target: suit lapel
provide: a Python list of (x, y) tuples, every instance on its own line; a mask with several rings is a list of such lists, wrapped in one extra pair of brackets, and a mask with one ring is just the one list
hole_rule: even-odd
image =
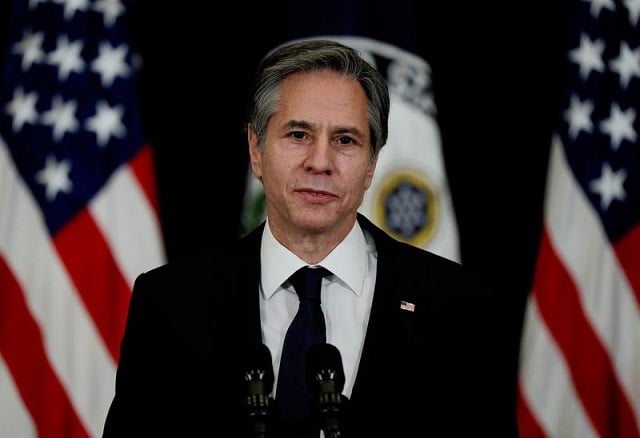
[(260, 246), (262, 234), (264, 227), (264, 223), (240, 240), (239, 259), (237, 264), (238, 268), (236, 273), (237, 289), (230, 289), (239, 291), (239, 295), (243, 301), (241, 308), (245, 310), (239, 316), (242, 321), (243, 326), (247, 328), (247, 339), (250, 344), (262, 343), (262, 336), (260, 316), (259, 286), (260, 278)]
[(209, 318), (210, 336), (224, 344), (224, 339), (231, 339), (231, 347), (239, 353), (262, 341), (261, 336), (259, 293), (260, 265), (259, 257), (262, 226), (247, 235), (241, 238), (238, 245), (227, 247), (211, 261), (213, 266), (210, 270), (213, 276), (208, 283), (212, 285), (206, 294), (211, 317)]
[[(371, 311), (359, 366), (351, 397), (352, 404), (366, 404), (383, 396), (386, 390), (381, 381), (394, 383), (394, 370), (403, 360), (397, 356), (403, 354), (402, 344), (411, 334), (415, 319), (413, 312), (401, 309), (401, 302), (416, 303), (416, 290), (407, 283), (407, 279), (396, 273), (406, 271), (400, 268), (406, 262), (398, 248), (398, 243), (385, 234), (364, 217), (360, 217), (359, 221), (364, 230), (372, 234), (375, 240), (378, 257), (376, 281)], [(392, 374), (385, 379), (385, 373)]]

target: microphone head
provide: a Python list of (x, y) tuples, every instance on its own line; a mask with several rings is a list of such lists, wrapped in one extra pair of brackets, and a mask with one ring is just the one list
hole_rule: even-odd
[(271, 354), (267, 346), (263, 344), (257, 344), (242, 357), (243, 375), (245, 386), (245, 392), (243, 395), (243, 403), (246, 410), (247, 425), (255, 437), (265, 437), (271, 421), (271, 407), (272, 401), (270, 394), (273, 388), (274, 380), (274, 375)]
[(249, 384), (261, 384), (262, 388), (258, 389), (265, 394), (270, 394), (273, 388), (274, 382), (274, 376), (271, 353), (267, 346), (263, 344), (258, 344), (248, 352), (245, 358), (244, 371), (244, 379)]
[(331, 386), (330, 391), (338, 393), (341, 393), (345, 382), (345, 378), (340, 351), (334, 345), (327, 343), (320, 343), (311, 347), (307, 353), (306, 358), (306, 375), (307, 383), (313, 392), (325, 392), (324, 388), (329, 384)]

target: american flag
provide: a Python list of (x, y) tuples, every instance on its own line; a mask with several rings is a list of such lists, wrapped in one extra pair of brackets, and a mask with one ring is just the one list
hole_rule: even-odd
[(118, 0), (28, 0), (13, 0), (7, 46), (0, 87), (0, 437), (48, 436), (53, 437), (99, 436), (114, 392), (115, 371), (133, 280), (138, 273), (163, 263), (165, 259), (157, 202), (152, 151), (145, 141), (135, 87), (137, 62), (127, 41), (127, 6)]
[(520, 355), (518, 418), (521, 437), (640, 437), (640, 154), (638, 109), (640, 105), (640, 0), (575, 0), (571, 2), (566, 93), (558, 129), (552, 139), (544, 211), (544, 224), (532, 289), (527, 304)]

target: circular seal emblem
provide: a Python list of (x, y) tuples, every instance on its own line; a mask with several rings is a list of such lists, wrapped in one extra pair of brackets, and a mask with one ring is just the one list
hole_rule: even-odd
[(374, 212), (375, 222), (395, 238), (409, 243), (416, 246), (422, 247), (428, 242), (435, 230), (437, 223), (439, 205), (436, 188), (426, 179), (423, 173), (418, 172), (407, 169), (399, 169), (385, 176), (374, 196)]

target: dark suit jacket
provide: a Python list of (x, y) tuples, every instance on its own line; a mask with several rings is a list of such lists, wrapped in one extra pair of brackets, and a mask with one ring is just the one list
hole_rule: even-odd
[[(378, 253), (378, 269), (372, 308), (360, 365), (342, 428), (344, 437), (388, 436), (393, 437), (516, 437), (514, 406), (514, 376), (499, 303), (494, 292), (453, 262), (393, 239), (360, 215), (360, 225), (374, 236)], [(260, 241), (264, 224), (238, 242), (190, 260), (166, 265), (138, 276), (132, 296), (116, 379), (116, 394), (106, 420), (104, 437), (137, 436), (243, 436), (241, 432), (247, 423), (242, 401), (247, 389), (242, 378), (244, 353), (261, 341), (259, 302)], [(400, 309), (400, 301), (415, 303), (415, 312)]]

